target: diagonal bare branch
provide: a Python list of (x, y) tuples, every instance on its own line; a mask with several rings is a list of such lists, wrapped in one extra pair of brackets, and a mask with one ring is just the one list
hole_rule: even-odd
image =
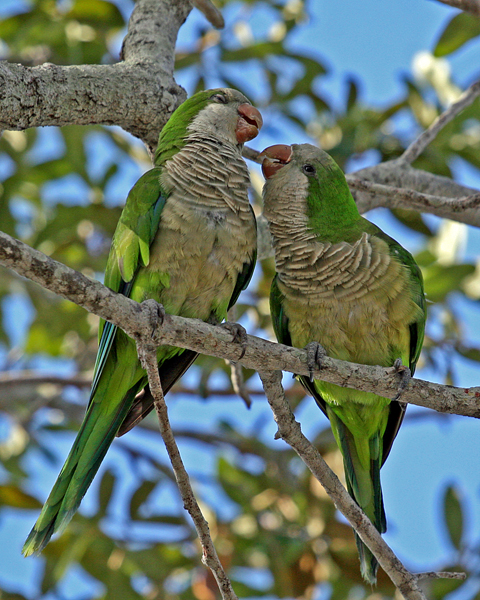
[(214, 27), (218, 29), (222, 29), (225, 25), (223, 17), (221, 13), (213, 4), (210, 0), (192, 0), (193, 5), (204, 14), (207, 19)]
[(160, 430), (175, 476), (176, 481), (183, 501), (184, 507), (190, 515), (193, 521), (202, 546), (202, 561), (213, 573), (221, 593), (223, 600), (238, 600), (230, 582), (221, 564), (210, 534), (209, 526), (204, 517), (192, 490), (188, 474), (185, 468), (170, 425), (167, 407), (165, 402), (157, 365), (156, 347), (151, 345), (151, 336), (137, 340), (138, 355), (148, 376), (149, 384), (158, 418)]
[(364, 542), (375, 555), (379, 563), (406, 600), (427, 600), (417, 585), (416, 577), (405, 568), (363, 512), (349, 495), (337, 477), (328, 466), (321, 455), (303, 434), (285, 398), (281, 382), (282, 375), (280, 371), (273, 371), (259, 373), (278, 428), (277, 436), (287, 442), (297, 453), (324, 488), (333, 501), (337, 509), (341, 511)]
[(433, 141), (440, 131), (458, 115), (461, 111), (472, 103), (480, 94), (480, 79), (471, 85), (467, 90), (465, 90), (458, 100), (454, 103), (435, 120), (428, 129), (423, 132), (405, 151), (402, 155), (399, 160), (403, 162), (411, 164), (414, 160), (418, 158), (428, 145)]

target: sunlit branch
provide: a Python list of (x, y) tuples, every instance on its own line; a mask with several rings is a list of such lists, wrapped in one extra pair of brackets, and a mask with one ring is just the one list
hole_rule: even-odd
[(417, 585), (416, 577), (405, 568), (360, 508), (351, 498), (337, 477), (328, 466), (321, 455), (303, 434), (284, 396), (283, 389), (281, 384), (282, 374), (278, 371), (259, 373), (278, 428), (277, 438), (281, 438), (293, 448), (325, 489), (337, 508), (344, 515), (363, 541), (375, 555), (380, 565), (398, 589), (406, 600), (427, 600)]
[[(372, 203), (369, 208), (370, 209), (388, 204), (388, 208), (398, 208), (409, 209), (434, 214), (438, 214), (439, 210), (443, 213), (448, 210), (453, 217), (457, 214), (469, 210), (480, 208), (480, 193), (467, 196), (460, 198), (451, 198), (418, 192), (412, 189), (402, 188), (381, 184), (359, 179), (350, 176), (346, 178), (350, 188), (354, 193), (356, 190), (370, 194), (372, 198)], [(386, 204), (383, 197), (387, 197), (388, 200)]]
[(193, 5), (204, 14), (207, 19), (214, 27), (218, 29), (222, 29), (225, 25), (223, 17), (221, 13), (213, 4), (210, 0), (192, 0)]
[(156, 351), (156, 347), (151, 345), (150, 336), (137, 340), (138, 355), (143, 366), (147, 373), (150, 390), (154, 399), (154, 405), (157, 413), (161, 435), (164, 441), (172, 466), (180, 493), (183, 501), (184, 507), (190, 515), (193, 521), (202, 546), (202, 561), (213, 573), (221, 593), (223, 600), (238, 600), (230, 582), (221, 564), (210, 534), (209, 526), (203, 515), (192, 490), (188, 474), (185, 469), (175, 438), (171, 429), (166, 405), (159, 375)]
[(461, 10), (467, 12), (469, 12), (476, 16), (480, 16), (480, 0), (437, 0), (440, 2)]
[(462, 94), (458, 100), (454, 103), (433, 122), (428, 129), (423, 132), (405, 151), (400, 158), (401, 162), (412, 163), (436, 137), (440, 131), (458, 115), (462, 110), (473, 102), (480, 94), (480, 80), (474, 83)]
[[(154, 301), (148, 300), (141, 304), (112, 291), (96, 281), (92, 280), (0, 231), (0, 264), (12, 268), (18, 273), (118, 326), (134, 339), (141, 338), (155, 330), (155, 345), (167, 344), (182, 347), (205, 354), (241, 363), (246, 367), (261, 371), (278, 369), (308, 376), (307, 353), (303, 350), (289, 347), (252, 336), (248, 336), (246, 351), (239, 362), (241, 348), (232, 342), (232, 335), (223, 328), (210, 325), (201, 321), (171, 315), (167, 315), (163, 322), (152, 323), (152, 304), (158, 306)], [(325, 357), (322, 362), (322, 370), (314, 372), (314, 377), (338, 385), (375, 393), (384, 397), (393, 398), (397, 394), (398, 378), (394, 368), (356, 364)], [(402, 395), (401, 401), (448, 413), (480, 418), (480, 388), (459, 388), (413, 379), (408, 388)]]
[(109, 65), (80, 65), (64, 66), (48, 63), (32, 67), (0, 61), (0, 129), (19, 130), (40, 126), (88, 125), (92, 124), (117, 125), (143, 140), (151, 150), (156, 146), (159, 132), (173, 111), (186, 97), (186, 93), (175, 81), (173, 77), (176, 38), (179, 29), (193, 7), (188, 0), (137, 0), (129, 22), (128, 32), (123, 44), (121, 62)]

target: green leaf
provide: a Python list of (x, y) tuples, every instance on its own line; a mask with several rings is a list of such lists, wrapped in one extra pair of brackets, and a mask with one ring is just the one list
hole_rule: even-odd
[(97, 519), (103, 517), (106, 513), (112, 494), (115, 485), (116, 477), (111, 471), (107, 470), (103, 476), (100, 484), (98, 497), (99, 501), (99, 507), (97, 515)]
[(143, 503), (146, 502), (149, 496), (156, 487), (158, 482), (146, 480), (140, 485), (134, 493), (131, 498), (130, 505), (130, 518), (135, 519), (139, 517), (138, 512)]
[(435, 302), (442, 302), (448, 294), (453, 291), (459, 290), (464, 279), (475, 271), (475, 266), (467, 264), (451, 265), (446, 266), (436, 263), (423, 270), (426, 295), (428, 300)]
[(442, 57), (451, 53), (458, 49), (468, 41), (480, 35), (480, 19), (468, 13), (462, 12), (454, 17), (448, 24), (439, 39), (433, 53), (437, 57)]
[(36, 509), (41, 508), (42, 504), (34, 497), (24, 492), (16, 486), (12, 485), (2, 485), (0, 488), (0, 506), (9, 506), (24, 509)]
[(460, 549), (463, 535), (463, 512), (458, 490), (453, 485), (449, 485), (445, 492), (443, 501), (445, 521), (447, 528), (450, 540), (456, 549)]
[(122, 27), (124, 24), (124, 20), (118, 8), (113, 3), (102, 0), (76, 0), (67, 16), (73, 18), (88, 22), (97, 27), (103, 24), (108, 25), (108, 27)]
[(468, 359), (473, 361), (480, 362), (480, 348), (472, 347), (467, 347), (459, 343), (455, 348), (459, 354)]

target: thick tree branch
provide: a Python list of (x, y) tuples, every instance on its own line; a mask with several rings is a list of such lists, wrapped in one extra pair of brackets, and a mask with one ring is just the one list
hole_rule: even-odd
[(221, 564), (211, 537), (209, 527), (195, 498), (194, 494), (169, 422), (167, 406), (165, 402), (158, 369), (156, 353), (156, 347), (151, 345), (151, 337), (148, 336), (137, 341), (138, 354), (143, 366), (147, 372), (149, 384), (158, 418), (160, 430), (163, 439), (174, 471), (175, 477), (185, 508), (190, 515), (193, 521), (202, 546), (202, 560), (205, 565), (210, 568), (218, 584), (223, 600), (238, 600)]
[(184, 90), (173, 80), (175, 45), (178, 31), (192, 8), (189, 0), (138, 0), (130, 19), (128, 33), (124, 41), (122, 53), (124, 61), (114, 65), (60, 66), (49, 64), (33, 67), (26, 67), (18, 64), (0, 63), (0, 129), (23, 130), (31, 127), (51, 125), (62, 126), (71, 124), (84, 125), (92, 124), (117, 125), (143, 140), (151, 150), (156, 147), (159, 132), (173, 111), (186, 97)]
[(344, 515), (363, 541), (375, 555), (380, 565), (389, 576), (404, 598), (408, 600), (427, 600), (417, 585), (416, 578), (401, 563), (363, 512), (349, 495), (337, 477), (328, 466), (321, 455), (303, 434), (284, 396), (281, 380), (282, 374), (278, 371), (259, 373), (278, 428), (277, 438), (281, 438), (293, 448), (325, 489), (337, 508)]
[[(137, 339), (150, 335), (155, 325), (152, 321), (151, 300), (140, 304), (110, 290), (98, 282), (94, 281), (0, 231), (0, 264), (10, 268), (57, 294), (75, 303), (122, 328), (131, 338)], [(221, 327), (216, 327), (200, 321), (168, 315), (159, 329), (154, 343), (179, 346), (202, 353), (241, 363), (246, 367), (259, 371), (282, 370), (305, 375), (309, 374), (306, 351), (288, 347), (249, 335), (245, 355), (238, 361), (243, 349), (239, 345), (231, 343), (232, 335)], [(397, 394), (398, 381), (395, 369), (349, 363), (327, 357), (322, 361), (322, 371), (314, 373), (314, 377), (339, 385), (376, 393), (385, 397), (393, 398)], [(442, 412), (480, 418), (480, 387), (464, 389), (413, 379), (400, 400)]]
[(472, 13), (476, 16), (480, 16), (480, 0), (437, 0), (440, 2), (446, 4), (463, 11)]
[(395, 187), (367, 181), (362, 179), (358, 179), (348, 176), (347, 180), (352, 193), (355, 198), (357, 191), (363, 192), (370, 195), (371, 201), (368, 205), (370, 210), (382, 204), (382, 197), (388, 197), (388, 204), (389, 208), (399, 208), (415, 210), (438, 215), (442, 213), (454, 216), (467, 211), (474, 211), (479, 212), (480, 202), (480, 192), (459, 198), (447, 198), (443, 196), (436, 196), (419, 192), (412, 189)]
[[(413, 168), (407, 163), (397, 159), (389, 161), (358, 171), (347, 176), (347, 181), (360, 179), (370, 182), (396, 188), (402, 188), (407, 195), (410, 190), (428, 196), (424, 201), (422, 211), (429, 212), (438, 216), (480, 227), (480, 210), (467, 205), (459, 206), (460, 200), (475, 197), (480, 191), (461, 185), (449, 178)], [(405, 200), (399, 199), (389, 190), (385, 190), (385, 194), (376, 193), (375, 195), (368, 191), (359, 191), (353, 187), (352, 192), (361, 214), (379, 206), (390, 208), (399, 207), (408, 209), (413, 207)], [(429, 200), (429, 196), (445, 198), (443, 203), (436, 200)], [(437, 206), (433, 206), (436, 201)]]

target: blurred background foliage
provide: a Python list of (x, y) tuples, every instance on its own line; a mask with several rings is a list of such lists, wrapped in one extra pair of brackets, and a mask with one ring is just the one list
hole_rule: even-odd
[[(250, 415), (232, 391), (227, 364), (207, 357), (200, 359), (181, 384), (169, 394), (169, 403), (190, 402), (190, 416), (200, 420), (176, 428), (183, 450), (193, 466), (193, 479), (221, 556), (241, 597), (315, 598), (394, 598), (394, 587), (382, 572), (376, 590), (366, 589), (359, 574), (357, 554), (351, 529), (335, 517), (334, 507), (291, 450), (272, 441), (274, 427), (260, 418), (243, 427)], [(416, 57), (412, 74), (403, 76), (403, 93), (390, 106), (368, 106), (361, 98), (361, 81), (349, 78), (341, 105), (334, 106), (322, 92), (322, 80), (329, 69), (319, 52), (301, 53), (290, 39), (308, 18), (308, 9), (301, 0), (220, 2), (219, 7), (229, 11), (229, 24), (223, 32), (213, 30), (201, 17), (189, 18), (186, 40), (178, 45), (176, 71), (192, 92), (221, 84), (242, 89), (261, 109), (265, 119), (264, 146), (282, 139), (282, 130), (302, 131), (332, 155), (345, 170), (353, 170), (367, 153), (376, 163), (398, 157), (418, 131), (428, 126), (461, 91), (451, 78), (443, 58), (480, 35), (480, 20), (466, 14), (456, 15), (439, 35), (436, 47)], [(30, 584), (5, 584), (1, 598), (150, 598), (214, 600), (218, 597), (212, 577), (200, 564), (197, 537), (181, 505), (152, 417), (116, 445), (87, 498), (64, 535), (49, 545), (33, 570), (27, 567)], [(17, 523), (26, 534), (49, 488), (82, 417), (97, 346), (97, 318), (2, 268), (0, 272), (0, 458), (0, 518)], [(129, 188), (150, 163), (143, 145), (115, 127), (71, 127), (4, 132), (0, 142), (0, 226), (3, 231), (86, 274), (101, 279), (113, 231)], [(461, 307), (464, 299), (476, 308), (480, 294), (480, 267), (464, 253), (468, 226), (397, 209), (390, 216), (422, 268), (431, 310), (421, 365), (446, 383), (456, 383), (458, 359), (479, 363), (480, 349), (472, 343)], [(0, 57), (27, 65), (102, 63), (116, 63), (131, 3), (100, 0), (33, 0), (21, 3), (0, 21)], [(477, 100), (440, 133), (413, 166), (451, 178), (453, 163), (460, 158), (480, 170), (480, 104)], [(466, 545), (464, 503), (454, 482), (442, 490), (441, 522), (452, 546), (451, 561), (438, 567), (460, 569), (476, 576), (478, 550)], [(259, 263), (253, 283), (242, 297), (236, 314), (252, 333), (272, 338), (267, 296), (274, 269), (272, 258)], [(320, 416), (315, 443), (338, 473), (342, 472), (340, 457), (327, 424)], [(442, 580), (426, 584), (429, 599), (441, 598), (467, 584)], [(213, 400), (237, 406), (238, 428), (207, 409)], [(261, 213), (261, 178), (256, 167), (252, 167), (253, 201), (257, 214)], [(245, 381), (255, 404), (264, 401), (257, 378), (246, 370)], [(288, 396), (294, 407), (309, 401), (297, 385), (288, 383)], [(478, 590), (465, 587), (464, 598), (480, 598)], [(57, 383), (56, 376), (68, 378), (68, 386)], [(23, 375), (22, 384), (8, 378)], [(209, 466), (200, 469), (198, 456)]]

